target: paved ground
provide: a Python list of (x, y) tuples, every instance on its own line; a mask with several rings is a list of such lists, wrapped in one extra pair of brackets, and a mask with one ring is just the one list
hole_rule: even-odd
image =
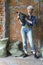
[(35, 56), (30, 56), (25, 58), (21, 57), (14, 57), (10, 56), (5, 58), (0, 58), (0, 65), (43, 65), (43, 59), (39, 58), (41, 59), (37, 59), (33, 57)]

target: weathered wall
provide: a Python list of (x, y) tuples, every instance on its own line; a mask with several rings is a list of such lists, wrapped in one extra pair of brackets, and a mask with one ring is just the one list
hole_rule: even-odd
[(17, 20), (17, 16), (15, 12), (18, 11), (25, 13), (26, 13), (26, 7), (30, 4), (36, 5), (35, 4), (34, 2), (33, 4), (31, 0), (12, 0), (14, 1), (10, 0), (10, 40), (21, 40), (20, 29), (21, 27), (19, 21)]
[(4, 36), (5, 31), (3, 30), (6, 28), (4, 28), (5, 16), (5, 4), (4, 0), (0, 0), (0, 39), (3, 35)]
[(9, 9), (9, 5), (8, 1), (10, 0), (0, 0), (0, 38), (7, 37), (9, 37), (9, 32), (10, 28), (9, 30), (10, 26), (9, 28), (10, 25), (9, 22), (10, 20)]
[[(7, 1), (8, 5), (6, 5), (6, 18), (4, 14), (5, 13), (5, 9), (4, 11), (5, 6), (2, 4), (1, 3), (5, 3), (5, 0), (0, 0), (0, 35), (0, 37), (2, 33), (3, 34), (2, 32), (4, 32), (4, 29), (2, 25), (2, 22), (6, 20), (6, 25), (7, 23), (6, 28), (6, 32), (7, 30), (6, 37), (9, 36), (11, 42), (17, 40), (21, 40), (20, 29), (21, 27), (19, 21), (17, 20), (17, 16), (15, 12), (18, 11), (22, 12), (26, 14), (27, 12), (26, 11), (26, 7), (30, 4), (32, 4), (35, 8), (34, 13), (33, 14), (37, 16), (38, 14), (38, 4), (35, 3), (34, 0), (9, 0), (11, 1), (7, 0), (8, 2)], [(35, 27), (33, 27), (33, 36), (36, 44), (39, 37), (41, 40), (43, 40), (43, 17), (41, 17), (42, 23), (38, 24), (40, 25), (41, 24), (40, 28), (41, 26), (41, 32), (39, 29), (38, 25)], [(40, 14), (43, 14), (43, 6), (42, 4), (40, 8), (41, 12)], [(37, 21), (38, 22), (41, 20)], [(42, 3), (43, 3), (43, 2), (42, 1)], [(38, 32), (38, 30), (39, 30), (39, 31)], [(42, 42), (43, 42), (43, 41), (42, 41)]]

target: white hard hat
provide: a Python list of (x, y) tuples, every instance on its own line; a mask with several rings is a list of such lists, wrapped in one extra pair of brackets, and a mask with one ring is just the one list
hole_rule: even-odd
[(34, 7), (31, 5), (30, 5), (26, 8), (29, 9), (34, 10)]

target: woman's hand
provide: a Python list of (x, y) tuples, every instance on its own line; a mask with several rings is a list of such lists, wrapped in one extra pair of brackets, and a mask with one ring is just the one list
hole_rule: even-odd
[(19, 16), (17, 16), (18, 21), (19, 19), (20, 24), (22, 24), (21, 19), (20, 21)]
[(17, 19), (19, 19), (19, 16), (17, 16)]

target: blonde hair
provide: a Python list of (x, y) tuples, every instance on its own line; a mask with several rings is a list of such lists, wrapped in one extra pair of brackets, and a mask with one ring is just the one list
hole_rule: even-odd
[(29, 9), (34, 10), (34, 7), (31, 5), (30, 4), (27, 8), (27, 11)]

